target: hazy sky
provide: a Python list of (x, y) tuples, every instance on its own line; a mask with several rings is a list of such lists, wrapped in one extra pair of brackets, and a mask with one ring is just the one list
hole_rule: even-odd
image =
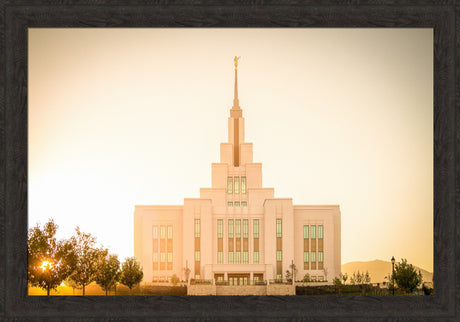
[(429, 271), (433, 271), (433, 54), (431, 29), (132, 29), (29, 29), (29, 228), (52, 217), (60, 227), (58, 237), (69, 238), (77, 227), (98, 237), (98, 242), (123, 258), (133, 255), (133, 214), (135, 205), (182, 205), (184, 198), (199, 198), (199, 187), (211, 187), (211, 163), (220, 161), (219, 143), (227, 141), (227, 120), (233, 97), (233, 56), (240, 56), (238, 81), (240, 105), (245, 119), (246, 142), (254, 143), (254, 162), (262, 162), (263, 186), (275, 188), (275, 197), (293, 197), (293, 204), (339, 204), (342, 216), (342, 263), (378, 259), (402, 258)]

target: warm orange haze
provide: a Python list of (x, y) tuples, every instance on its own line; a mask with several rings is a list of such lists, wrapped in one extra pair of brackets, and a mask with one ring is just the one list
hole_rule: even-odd
[(53, 217), (59, 226), (59, 237), (68, 238), (77, 226), (93, 235), (121, 259), (134, 255), (134, 205), (183, 205), (183, 198), (200, 198), (200, 187), (210, 187), (212, 182), (210, 166), (220, 160), (219, 146), (228, 138), (226, 119), (234, 97), (233, 56), (238, 55), (238, 93), (245, 120), (244, 142), (254, 142), (253, 161), (263, 163), (263, 187), (274, 187), (276, 198), (291, 198), (294, 205), (341, 205), (341, 262), (383, 260), (407, 258), (409, 262), (428, 271), (433, 272), (433, 178), (432, 29), (72, 29), (33, 29), (29, 29), (29, 112), (28, 116), (29, 154), (29, 180), (28, 209), (29, 227)]

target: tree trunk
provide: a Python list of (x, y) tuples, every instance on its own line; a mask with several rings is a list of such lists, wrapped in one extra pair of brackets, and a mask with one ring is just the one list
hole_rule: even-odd
[(108, 294), (108, 287), (106, 287), (105, 291), (106, 295), (105, 293), (106, 297)]
[(50, 288), (48, 285), (47, 290), (47, 296), (50, 296)]
[(83, 296), (85, 296), (85, 285), (83, 285)]

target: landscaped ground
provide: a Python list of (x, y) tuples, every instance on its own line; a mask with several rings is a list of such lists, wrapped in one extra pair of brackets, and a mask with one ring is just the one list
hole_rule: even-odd
[[(140, 286), (133, 288), (132, 295), (187, 295), (186, 286), (147, 286), (139, 287)], [(52, 290), (49, 295), (82, 295), (82, 289), (77, 289), (73, 290), (71, 287), (65, 286), (59, 286), (56, 291)], [(93, 283), (85, 288), (85, 295), (92, 296), (105, 296), (105, 292), (97, 284)], [(108, 295), (129, 295), (129, 288), (123, 285), (119, 285), (116, 289), (116, 294), (114, 290), (111, 290)], [(28, 287), (28, 295), (42, 295), (46, 296), (46, 291), (42, 289), (35, 287)]]

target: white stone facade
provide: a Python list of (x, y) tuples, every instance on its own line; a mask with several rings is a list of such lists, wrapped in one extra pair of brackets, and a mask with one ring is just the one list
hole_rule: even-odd
[(174, 273), (182, 280), (186, 280), (186, 267), (190, 270), (189, 279), (208, 280), (213, 284), (246, 285), (284, 278), (293, 261), (298, 271), (295, 280), (300, 280), (307, 273), (314, 278), (331, 282), (334, 277), (339, 275), (341, 264), (341, 213), (338, 205), (294, 205), (291, 198), (274, 198), (274, 188), (264, 188), (262, 184), (262, 164), (253, 162), (253, 144), (244, 142), (244, 119), (239, 105), (237, 86), (237, 71), (235, 65), (235, 96), (228, 120), (228, 142), (220, 145), (220, 163), (212, 163), (212, 188), (200, 188), (200, 198), (186, 198), (182, 206), (136, 206), (134, 216), (134, 254), (143, 267), (145, 282), (169, 279)]

